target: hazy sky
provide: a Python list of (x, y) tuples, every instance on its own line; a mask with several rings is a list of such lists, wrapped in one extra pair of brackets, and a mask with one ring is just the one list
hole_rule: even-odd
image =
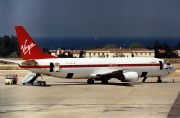
[(16, 25), (22, 25), (29, 32), (31, 36), (43, 36), (78, 37), (180, 37), (180, 0), (0, 0), (0, 36), (15, 34), (14, 27)]

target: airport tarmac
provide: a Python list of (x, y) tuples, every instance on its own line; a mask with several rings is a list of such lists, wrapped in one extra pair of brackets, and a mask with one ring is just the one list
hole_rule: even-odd
[[(170, 77), (163, 79), (163, 83), (156, 83), (157, 78), (148, 78), (146, 83), (141, 83), (142, 78), (138, 82), (130, 83), (123, 83), (115, 79), (110, 80), (110, 85), (103, 85), (98, 82), (96, 84), (90, 85), (87, 84), (85, 79), (65, 79), (50, 77), (43, 77), (46, 82), (47, 80), (47, 86), (35, 86), (27, 85), (25, 86), (21, 85), (21, 81), (22, 77), (19, 77), (18, 85), (4, 85), (4, 78), (2, 75), (0, 78), (0, 118), (51, 118), (49, 117), (56, 118), (120, 118), (118, 117), (125, 118), (168, 118), (180, 118), (180, 113), (179, 104), (180, 100), (176, 100), (179, 94), (180, 90), (180, 77)], [(172, 111), (173, 103), (175, 106), (175, 111), (176, 112)], [(168, 117), (171, 110), (172, 114)]]

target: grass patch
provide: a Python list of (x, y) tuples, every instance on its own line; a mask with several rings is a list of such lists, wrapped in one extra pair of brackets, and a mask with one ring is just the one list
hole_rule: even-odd
[(5, 65), (0, 65), (0, 70), (23, 70), (25, 69), (21, 68), (17, 65), (13, 65), (3, 64)]

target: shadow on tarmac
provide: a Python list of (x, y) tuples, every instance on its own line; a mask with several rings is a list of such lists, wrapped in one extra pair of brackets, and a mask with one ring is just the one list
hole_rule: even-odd
[(90, 86), (94, 85), (92, 86), (97, 85), (101, 85), (108, 86), (106, 85), (111, 86), (120, 86), (131, 87), (135, 87), (136, 85), (151, 84), (163, 84), (172, 83), (176, 83), (178, 82), (174, 82), (164, 81), (160, 83), (154, 82), (133, 82), (127, 83), (129, 82), (119, 83), (114, 83), (102, 84), (100, 83), (88, 84), (85, 82), (55, 82), (51, 84), (41, 85), (24, 85), (27, 86), (31, 86), (40, 87), (44, 87), (59, 86), (69, 86), (72, 85), (70, 86), (77, 85), (82, 85), (80, 86), (86, 85)]
[(88, 86), (92, 85), (90, 86), (95, 85), (106, 85), (104, 86), (110, 85), (121, 86), (132, 87), (134, 86), (129, 83), (114, 83), (102, 84), (100, 83), (88, 84), (85, 82), (86, 83), (82, 82), (57, 82), (50, 85), (53, 86), (64, 86), (68, 85), (66, 86), (73, 85), (88, 85)]
[[(129, 87), (133, 87), (135, 86), (131, 84), (133, 83), (114, 83), (102, 84), (100, 83), (88, 84), (85, 82), (55, 82), (51, 84), (41, 85), (33, 85), (29, 84), (23, 85), (21, 86), (25, 86), (40, 87), (44, 87), (59, 86), (71, 86), (69, 85), (74, 86), (72, 85), (77, 86), (75, 85), (84, 86), (82, 85), (88, 86), (92, 86), (99, 85), (97, 86), (101, 85), (108, 86), (114, 86), (112, 85), (117, 86), (122, 86)], [(19, 85), (21, 85), (20, 83)]]
[(180, 91), (178, 95), (178, 96), (173, 105), (174, 106), (172, 106), (167, 118), (180, 118)]

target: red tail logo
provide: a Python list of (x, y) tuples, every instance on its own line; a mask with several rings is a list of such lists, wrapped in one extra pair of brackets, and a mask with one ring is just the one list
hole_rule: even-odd
[(57, 57), (47, 54), (41, 51), (40, 49), (34, 41), (30, 36), (25, 30), (22, 26), (15, 26), (16, 34), (17, 34), (18, 42), (20, 47), (21, 53), (23, 60), (34, 59), (38, 59), (53, 58), (57, 58)]
[(27, 55), (25, 54), (29, 52), (30, 55), (31, 53), (30, 51), (31, 49), (32, 48), (37, 44), (34, 44), (32, 43), (26, 46), (27, 41), (26, 39), (24, 45), (21, 46), (21, 50), (22, 50), (24, 55)]

